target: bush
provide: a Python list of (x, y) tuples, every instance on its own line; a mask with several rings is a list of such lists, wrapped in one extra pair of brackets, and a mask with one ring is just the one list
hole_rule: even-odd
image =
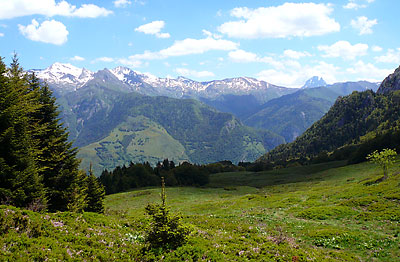
[(398, 153), (394, 150), (392, 149), (385, 149), (379, 152), (377, 150), (367, 156), (367, 159), (371, 162), (378, 164), (383, 170), (384, 179), (385, 181), (388, 177), (388, 170), (394, 163), (396, 154)]
[(187, 238), (190, 233), (190, 231), (188, 227), (181, 224), (181, 217), (176, 215), (171, 215), (168, 208), (165, 203), (166, 198), (165, 191), (165, 187), (164, 178), (162, 178), (162, 191), (161, 196), (162, 204), (150, 204), (145, 207), (147, 214), (151, 216), (152, 220), (150, 228), (146, 233), (145, 241), (149, 244), (150, 249), (156, 249), (160, 248), (171, 249), (175, 249), (184, 244), (187, 240)]

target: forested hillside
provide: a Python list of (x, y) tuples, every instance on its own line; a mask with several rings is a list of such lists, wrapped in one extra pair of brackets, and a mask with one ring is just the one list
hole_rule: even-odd
[(196, 100), (146, 96), (137, 93), (122, 91), (121, 86), (115, 85), (116, 77), (107, 71), (103, 71), (101, 75), (88, 82), (84, 87), (59, 98), (63, 111), (63, 117), (75, 141), (75, 145), (80, 148), (79, 157), (83, 159), (83, 168), (87, 168), (92, 161), (94, 170), (98, 176), (105, 168), (110, 169), (132, 162), (149, 162), (153, 165), (162, 160), (168, 158), (176, 162), (189, 161), (193, 163), (209, 163), (224, 160), (230, 160), (236, 163), (240, 161), (253, 161), (269, 150), (284, 142), (283, 138), (269, 131), (253, 129), (242, 124), (240, 120), (228, 113), (222, 113)]
[[(391, 87), (386, 84), (381, 85), (380, 89), (375, 94), (373, 91), (355, 92), (348, 96), (338, 98), (336, 102), (325, 116), (309, 128), (306, 132), (291, 143), (279, 146), (259, 159), (261, 161), (265, 161), (285, 165), (292, 162), (297, 162), (301, 163), (308, 162), (313, 159), (317, 161), (332, 159), (348, 159), (351, 161), (364, 161), (366, 155), (376, 149), (382, 149), (386, 147), (392, 148), (397, 147), (399, 150), (400, 142), (398, 138), (400, 123), (400, 92), (395, 87), (399, 82), (392, 81)], [(400, 71), (397, 69), (394, 73), (384, 80), (383, 83), (387, 83), (387, 79), (396, 79)]]
[(266, 129), (284, 137), (287, 142), (291, 142), (299, 136), (315, 122), (319, 120), (330, 108), (338, 97), (348, 95), (355, 91), (360, 91), (371, 90), (376, 91), (378, 87), (375, 83), (371, 83), (366, 81), (360, 81), (356, 82), (345, 82), (311, 88), (304, 88), (293, 93), (276, 98), (269, 101), (262, 105), (259, 105), (253, 113), (242, 118), (245, 124), (256, 128)]

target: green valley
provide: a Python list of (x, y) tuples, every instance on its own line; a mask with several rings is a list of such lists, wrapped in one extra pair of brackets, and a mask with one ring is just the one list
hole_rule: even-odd
[(346, 166), (341, 162), (322, 164), (253, 173), (243, 172), (212, 174), (209, 185), (201, 188), (183, 187), (167, 188), (167, 203), (173, 212), (181, 214), (185, 224), (189, 225), (192, 231), (187, 243), (173, 251), (159, 253), (143, 252), (145, 233), (150, 221), (144, 214), (144, 207), (149, 203), (159, 202), (159, 188), (148, 188), (106, 196), (106, 215), (90, 213), (72, 213), (40, 214), (5, 206), (0, 209), (0, 224), (3, 232), (0, 241), (2, 248), (0, 259), (23, 260), (40, 260), (45, 258), (68, 261), (85, 259), (115, 261), (128, 260), (151, 261), (197, 261), (201, 260), (214, 261), (394, 261), (399, 257), (400, 233), (399, 229), (400, 209), (400, 167), (399, 162), (391, 169), (389, 179), (381, 183), (374, 182), (382, 176), (380, 169), (369, 163)]
[(198, 101), (190, 99), (177, 99), (165, 97), (154, 97), (141, 95), (134, 92), (129, 93), (119, 92), (108, 86), (107, 82), (98, 81), (60, 99), (66, 124), (76, 140), (74, 144), (81, 148), (78, 156), (83, 159), (82, 168), (87, 169), (91, 161), (97, 176), (106, 168), (111, 169), (119, 165), (127, 164), (131, 161), (137, 162), (148, 161), (154, 165), (166, 157), (178, 163), (185, 160), (195, 163), (209, 163), (224, 160), (230, 160), (236, 163), (240, 161), (253, 161), (269, 150), (284, 142), (283, 138), (267, 130), (259, 130), (248, 127), (231, 114), (219, 112), (212, 108)]

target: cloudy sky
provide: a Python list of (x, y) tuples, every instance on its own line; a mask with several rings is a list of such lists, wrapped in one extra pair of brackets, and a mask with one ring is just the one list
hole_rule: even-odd
[(112, 1), (90, 0), (85, 1), (65, 0), (0, 0), (0, 54), (8, 64), (13, 52), (18, 53), (21, 64), (25, 69), (36, 69), (45, 68), (55, 62), (67, 63), (95, 71), (104, 68), (112, 68), (120, 65), (129, 67), (136, 71), (149, 73), (161, 77), (173, 77), (182, 76), (201, 81), (241, 76), (255, 77), (277, 85), (299, 88), (309, 78), (315, 75), (323, 77), (328, 83), (359, 80), (380, 81), (400, 65), (400, 41), (398, 13), (400, 9), (400, 0), (372, 0), (306, 1), (250, 0), (205, 0), (199, 1), (177, 0), (116, 0)]

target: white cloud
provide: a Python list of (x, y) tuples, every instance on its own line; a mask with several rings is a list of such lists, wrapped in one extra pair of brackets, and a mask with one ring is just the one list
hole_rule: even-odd
[(193, 77), (200, 78), (211, 77), (215, 76), (213, 72), (207, 71), (197, 71), (184, 68), (176, 68), (175, 71), (180, 75), (187, 77)]
[(114, 6), (118, 8), (125, 7), (131, 4), (131, 1), (127, 0), (116, 0), (112, 3), (114, 3)]
[(380, 46), (376, 46), (376, 45), (372, 47), (372, 51), (377, 52), (381, 52), (383, 50)]
[(140, 27), (135, 28), (135, 31), (140, 32), (147, 34), (154, 35), (158, 38), (169, 38), (171, 34), (167, 33), (161, 33), (161, 29), (163, 29), (165, 25), (165, 22), (163, 21), (153, 21), (153, 22), (139, 26)]
[(341, 57), (345, 59), (353, 59), (358, 56), (361, 56), (366, 55), (368, 49), (368, 45), (359, 43), (352, 46), (349, 42), (345, 41), (338, 41), (330, 46), (326, 45), (322, 45), (318, 46), (318, 50), (325, 52), (325, 54), (321, 56), (326, 57)]
[(282, 5), (274, 7), (262, 7), (255, 9), (250, 9), (246, 7), (236, 8), (231, 11), (231, 15), (241, 20), (227, 22), (221, 25), (218, 29), (221, 33), (226, 34), (231, 37), (244, 38), (275, 38), (298, 37), (305, 37), (319, 35), (323, 35), (328, 33), (340, 31), (340, 25), (333, 18), (329, 17), (332, 11), (331, 5), (327, 4), (303, 3), (286, 3)]
[(346, 71), (351, 74), (353, 74), (356, 78), (356, 80), (365, 80), (373, 82), (377, 82), (381, 81), (388, 75), (393, 72), (393, 69), (381, 69), (370, 63), (365, 63), (362, 61), (357, 61), (353, 66), (353, 67), (347, 69)]
[(398, 49), (388, 49), (387, 53), (386, 54), (381, 56), (375, 57), (375, 60), (378, 62), (385, 63), (389, 63), (400, 64), (400, 48), (396, 48)]
[(76, 61), (83, 61), (86, 59), (84, 58), (79, 56), (75, 56), (73, 57), (69, 60)]
[(150, 60), (165, 59), (169, 57), (183, 56), (188, 55), (198, 54), (202, 54), (209, 51), (227, 51), (234, 50), (238, 48), (238, 44), (228, 40), (216, 39), (210, 37), (202, 39), (193, 39), (189, 38), (182, 40), (175, 41), (172, 46), (161, 50), (157, 52), (145, 51), (144, 53), (132, 55), (127, 58), (120, 59), (123, 63), (129, 65), (131, 62), (133, 65), (140, 66), (143, 60)]
[(135, 31), (142, 32), (146, 34), (154, 34), (154, 35), (160, 32), (163, 27), (164, 29), (165, 23), (164, 21), (154, 21), (140, 26), (135, 29)]
[(0, 33), (0, 37), (4, 37), (4, 33)]
[(349, 1), (345, 6), (344, 4), (343, 8), (348, 9), (354, 9), (356, 10), (360, 8), (365, 8), (368, 6), (366, 5), (375, 1), (373, 0), (349, 0)]
[(231, 41), (220, 39), (216, 39), (209, 37), (202, 39), (193, 39), (189, 38), (179, 41), (175, 41), (171, 47), (164, 49), (159, 52), (162, 56), (168, 57), (173, 56), (180, 56), (194, 54), (201, 54), (209, 51), (218, 50), (228, 51), (238, 49), (238, 44)]
[(118, 63), (126, 66), (134, 68), (141, 67), (143, 65), (142, 61), (138, 60), (130, 59), (131, 58), (125, 59), (127, 58), (120, 58), (122, 59), (118, 59)]
[(217, 39), (221, 39), (222, 37), (222, 36), (218, 34), (214, 34), (207, 30), (205, 30), (203, 29), (202, 31), (205, 36), (210, 37)]
[(143, 6), (146, 4), (146, 1), (136, 0), (134, 0), (135, 3)]
[(202, 54), (209, 51), (217, 50), (228, 51), (237, 49), (238, 44), (231, 41), (219, 39), (209, 38), (199, 39), (195, 39), (187, 38), (187, 39), (175, 41), (173, 45), (167, 48), (155, 53), (151, 52), (146, 52), (143, 54), (138, 56), (138, 58), (145, 59), (156, 59), (195, 54)]
[(154, 52), (146, 51), (145, 52), (141, 54), (137, 54), (129, 56), (129, 59), (133, 61), (134, 60), (153, 60), (167, 58), (165, 57), (161, 57), (159, 53), (158, 52)]
[(160, 38), (170, 38), (170, 34), (168, 33), (159, 33), (155, 35), (157, 36), (155, 37)]
[(311, 54), (309, 53), (304, 51), (304, 52), (295, 51), (293, 50), (287, 49), (286, 51), (285, 49), (283, 55), (290, 58), (295, 59), (299, 59), (303, 57), (311, 56)]
[(294, 88), (298, 88), (302, 86), (310, 77), (315, 76), (320, 76), (324, 78), (328, 83), (332, 83), (337, 81), (337, 77), (340, 73), (339, 68), (331, 64), (324, 62), (319, 62), (313, 66), (305, 65), (307, 66), (293, 67), (287, 66), (281, 69), (272, 69), (264, 70), (258, 73), (256, 77), (260, 79), (276, 85)]
[(102, 16), (107, 16), (113, 12), (103, 8), (102, 8), (92, 4), (83, 4), (81, 8), (75, 10), (69, 15), (66, 16), (75, 16), (83, 18), (94, 18)]
[(27, 38), (33, 41), (37, 41), (47, 43), (58, 45), (62, 45), (67, 41), (67, 37), (69, 33), (66, 28), (64, 24), (55, 20), (45, 21), (40, 25), (34, 18), (31, 24), (26, 26), (18, 25), (19, 31)]
[(258, 79), (263, 80), (270, 83), (275, 85), (289, 87), (293, 88), (297, 88), (301, 86), (301, 84), (297, 84), (298, 80), (297, 81), (298, 77), (290, 72), (278, 71), (274, 69), (267, 69), (269, 70), (264, 70), (258, 73), (257, 76)]
[(113, 13), (111, 11), (93, 4), (83, 4), (79, 9), (74, 5), (70, 4), (64, 0), (60, 2), (56, 3), (55, 0), (35, 0), (34, 3), (30, 0), (3, 0), (1, 3), (0, 15), (0, 19), (9, 19), (17, 17), (35, 15), (42, 15), (50, 17), (58, 15), (60, 16), (93, 18), (101, 16), (107, 16)]
[(239, 49), (235, 50), (228, 53), (228, 56), (232, 61), (240, 63), (245, 63), (256, 62), (268, 64), (272, 66), (277, 69), (282, 69), (288, 66), (297, 68), (301, 67), (299, 63), (297, 61), (293, 60), (285, 60), (279, 61), (273, 57), (267, 56), (262, 57), (257, 55), (257, 54)]
[(235, 62), (245, 62), (243, 63), (252, 62), (259, 62), (261, 59), (254, 53), (249, 52), (239, 49), (238, 50), (232, 51), (228, 53), (229, 58)]
[(360, 16), (362, 17), (357, 17), (357, 20), (351, 20), (351, 26), (356, 29), (359, 30), (359, 35), (370, 34), (374, 33), (373, 32), (371, 28), (375, 25), (377, 24), (377, 19), (372, 20), (368, 20), (368, 18), (364, 16)]
[(115, 61), (113, 58), (109, 57), (99, 57), (92, 61), (92, 63), (101, 62), (103, 62), (110, 63)]

